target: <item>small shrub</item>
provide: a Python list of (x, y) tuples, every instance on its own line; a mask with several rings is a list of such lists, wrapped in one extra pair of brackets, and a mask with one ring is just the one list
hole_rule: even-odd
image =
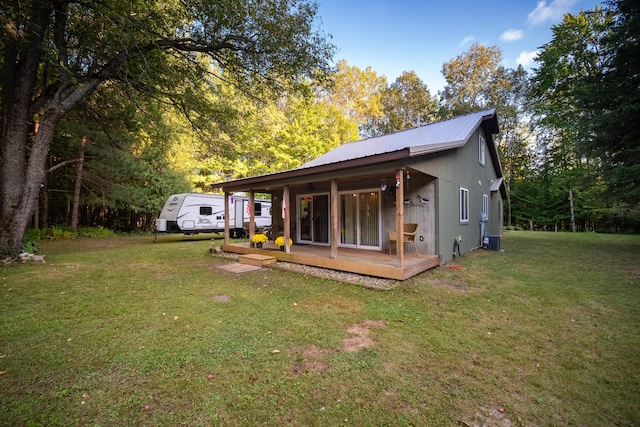
[(57, 226), (49, 229), (49, 232), (46, 239), (55, 240), (73, 239), (76, 237), (76, 233), (75, 233), (66, 227), (61, 227)]
[(31, 240), (23, 240), (22, 245), (22, 252), (24, 252), (33, 254), (37, 254), (41, 251), (35, 242), (35, 241)]
[(14, 255), (12, 251), (9, 248), (5, 247), (0, 247), (0, 259), (3, 259), (7, 257), (11, 257)]
[(25, 241), (39, 241), (44, 240), (48, 238), (49, 229), (28, 229), (23, 237), (24, 242)]
[(26, 241), (57, 240), (72, 239), (76, 237), (76, 234), (67, 227), (61, 226), (56, 226), (43, 229), (30, 229), (26, 231), (23, 240)]
[(95, 227), (79, 227), (77, 233), (78, 237), (111, 237), (116, 235), (112, 230), (103, 228)]

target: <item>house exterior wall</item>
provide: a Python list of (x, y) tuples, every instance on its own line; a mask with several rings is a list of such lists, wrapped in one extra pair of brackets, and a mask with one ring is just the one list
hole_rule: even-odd
[[(404, 223), (414, 223), (419, 224), (415, 245), (419, 254), (436, 254), (436, 197), (435, 193), (436, 182), (433, 177), (413, 173), (405, 183), (404, 198), (409, 201), (404, 207)], [(396, 231), (396, 220), (395, 194), (391, 188), (382, 193), (383, 229), (382, 239), (384, 251), (388, 251), (390, 243), (389, 238), (389, 231)], [(412, 251), (413, 247), (407, 246), (406, 251)]]
[[(488, 220), (485, 224), (488, 234), (501, 234), (502, 216), (500, 194), (491, 194), (491, 184), (497, 179), (496, 170), (485, 146), (484, 167), (479, 162), (479, 135), (482, 134), (486, 142), (482, 127), (472, 134), (463, 147), (413, 160), (411, 167), (432, 176), (438, 177), (436, 183), (437, 202), (435, 207), (437, 231), (435, 240), (436, 244), (435, 253), (439, 255), (443, 264), (452, 260), (454, 239), (458, 236), (463, 237), (459, 252), (464, 253), (481, 246), (481, 225), (480, 220), (483, 207), (483, 194), (488, 197)], [(468, 221), (464, 222), (460, 220), (460, 188), (468, 189)]]
[(491, 206), (490, 209), (490, 216), (487, 222), (487, 234), (494, 235), (502, 235), (503, 231), (504, 217), (504, 207), (502, 198), (499, 191), (491, 194), (490, 199)]

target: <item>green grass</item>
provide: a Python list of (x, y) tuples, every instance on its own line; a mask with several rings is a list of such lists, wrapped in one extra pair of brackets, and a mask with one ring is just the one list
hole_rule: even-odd
[[(89, 238), (38, 242), (47, 264), (9, 265), (0, 269), (0, 420), (0, 425), (93, 426), (132, 425), (392, 425), (499, 425), (507, 420), (514, 425), (638, 425), (640, 410), (640, 237), (592, 234), (507, 232), (501, 242), (504, 252), (478, 251), (455, 262), (459, 269), (437, 268), (382, 292), (273, 268), (237, 275), (215, 268), (226, 259), (209, 255), (209, 240), (185, 239), (180, 236), (163, 236), (154, 245), (152, 236)], [(382, 322), (367, 329), (373, 345), (356, 352), (345, 351), (343, 340), (359, 336), (347, 330), (366, 321)]]

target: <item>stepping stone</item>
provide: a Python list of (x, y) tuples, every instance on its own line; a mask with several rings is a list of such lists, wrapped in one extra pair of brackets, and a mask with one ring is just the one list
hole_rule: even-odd
[(258, 266), (249, 265), (245, 264), (241, 264), (237, 262), (228, 262), (215, 266), (219, 269), (229, 272), (239, 274), (248, 272), (252, 271), (256, 271), (262, 268)]

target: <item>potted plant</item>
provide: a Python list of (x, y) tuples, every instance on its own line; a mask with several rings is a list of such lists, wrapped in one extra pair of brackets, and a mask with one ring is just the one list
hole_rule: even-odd
[(264, 234), (260, 233), (257, 233), (252, 237), (251, 242), (254, 243), (257, 248), (262, 248), (263, 243), (265, 243), (268, 241), (268, 237)]
[[(285, 243), (284, 236), (280, 236), (276, 238), (275, 242), (274, 242), (276, 246), (280, 247), (280, 249), (284, 251), (284, 247)], [(293, 245), (293, 243), (291, 239), (289, 239), (289, 246)]]

